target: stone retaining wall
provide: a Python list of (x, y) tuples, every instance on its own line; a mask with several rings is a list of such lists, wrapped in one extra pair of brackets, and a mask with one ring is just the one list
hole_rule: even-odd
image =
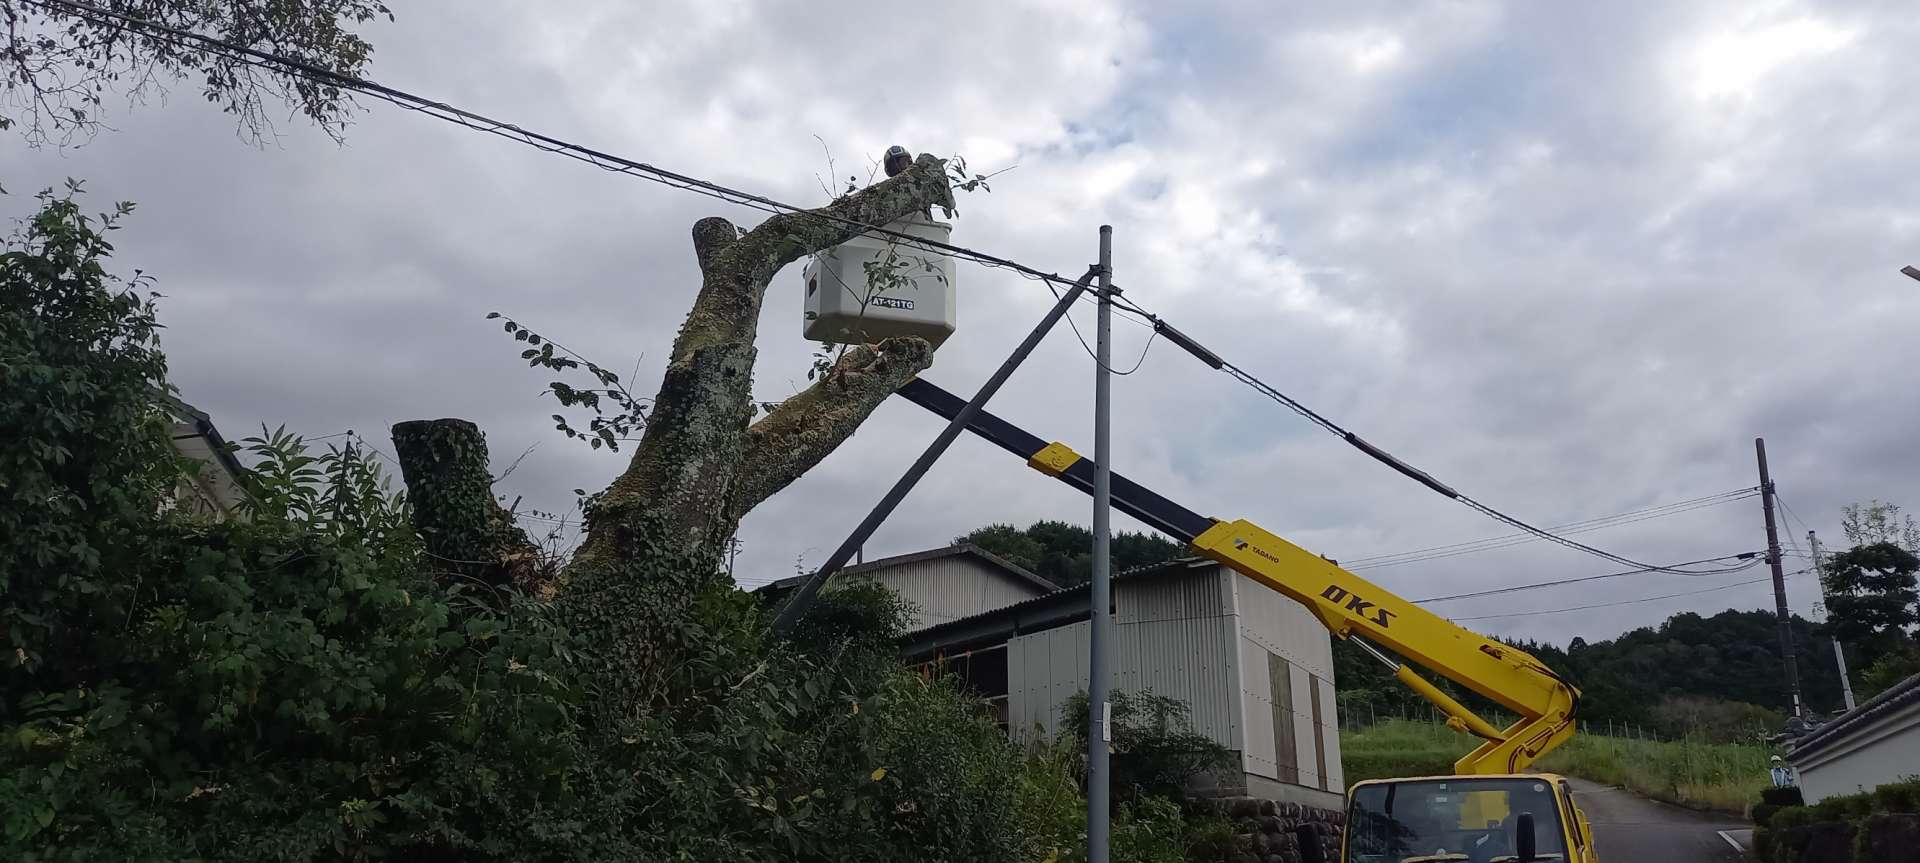
[(1327, 861), (1337, 860), (1344, 817), (1342, 813), (1299, 804), (1260, 798), (1238, 797), (1213, 801), (1218, 810), (1235, 824), (1242, 846), (1238, 863), (1301, 863), (1298, 844), (1299, 828), (1305, 826), (1318, 836)]

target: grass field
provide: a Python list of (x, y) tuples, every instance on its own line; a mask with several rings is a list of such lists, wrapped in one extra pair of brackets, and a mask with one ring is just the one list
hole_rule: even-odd
[[(1582, 733), (1535, 765), (1540, 769), (1625, 787), (1647, 797), (1693, 808), (1743, 813), (1748, 805), (1758, 802), (1759, 789), (1768, 784), (1769, 751), (1766, 746), (1637, 740)], [(1453, 761), (1472, 747), (1474, 741), (1436, 724), (1398, 720), (1383, 722), (1362, 731), (1342, 731), (1341, 741), (1343, 761), (1348, 783), (1372, 778), (1449, 773)]]

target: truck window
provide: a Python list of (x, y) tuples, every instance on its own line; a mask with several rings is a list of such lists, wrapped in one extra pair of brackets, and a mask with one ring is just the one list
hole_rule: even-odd
[(1402, 863), (1406, 861), (1462, 861), (1466, 863), (1510, 863), (1514, 858), (1514, 834), (1520, 813), (1533, 816), (1537, 859), (1566, 860), (1562, 815), (1556, 795), (1545, 780), (1502, 778), (1449, 778), (1370, 784), (1354, 788), (1349, 816), (1347, 846), (1351, 863)]

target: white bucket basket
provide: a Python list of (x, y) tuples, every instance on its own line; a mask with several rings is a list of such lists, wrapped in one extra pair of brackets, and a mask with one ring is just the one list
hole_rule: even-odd
[[(837, 247), (815, 255), (803, 271), (806, 287), (803, 333), (809, 340), (833, 343), (874, 343), (894, 336), (920, 336), (936, 347), (955, 331), (954, 272), (952, 257), (883, 235), (862, 234)], [(888, 230), (944, 243), (950, 238), (951, 224), (933, 221), (916, 214), (885, 226)], [(869, 285), (868, 264), (897, 273), (897, 284)]]

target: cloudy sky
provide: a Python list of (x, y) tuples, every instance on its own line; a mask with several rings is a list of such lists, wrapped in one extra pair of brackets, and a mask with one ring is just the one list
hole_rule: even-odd
[[(822, 202), (823, 139), (844, 176), (893, 143), (1013, 170), (962, 201), (954, 241), (1070, 274), (1094, 259), (1097, 225), (1114, 225), (1116, 278), (1135, 300), (1302, 401), (1463, 490), (1541, 525), (1575, 522), (1755, 485), (1753, 438), (1764, 435), (1799, 543), (1809, 525), (1834, 545), (1842, 503), (1879, 497), (1920, 506), (1920, 455), (1913, 447), (1920, 286), (1896, 271), (1920, 258), (1920, 75), (1910, 61), (1920, 22), (1902, 2), (1505, 3), (1178, 4), (1058, 0), (1023, 5), (574, 2), (396, 3), (398, 22), (372, 27), (375, 79), (612, 152), (800, 203)], [(294, 120), (266, 147), (250, 147), (191, 84), (111, 117), (114, 129), (80, 148), (0, 151), (13, 214), (29, 206), (21, 191), (83, 177), (98, 200), (137, 200), (118, 258), (158, 278), (175, 382), (234, 439), (266, 423), (320, 436), (352, 428), (387, 449), (385, 428), (407, 418), (466, 416), (487, 430), (497, 469), (534, 447), (501, 488), (531, 508), (566, 511), (574, 488), (603, 486), (625, 461), (557, 437), (539, 375), (484, 315), (497, 309), (651, 387), (697, 282), (687, 229), (703, 215), (751, 223), (756, 213), (595, 169), (372, 102), (340, 145)], [(1421, 488), (1162, 343), (1115, 386), (1116, 468), (1199, 511), (1254, 520), (1316, 552), (1349, 561), (1510, 532)], [(894, 403), (816, 471), (748, 517), (736, 573), (753, 585), (820, 561), (940, 427), (913, 405)], [(1709, 579), (1648, 574), (1433, 607), (1492, 632), (1553, 640), (1606, 637), (1679, 611), (1769, 606), (1764, 568)], [(1089, 520), (1089, 501), (980, 442), (963, 438), (867, 548), (870, 556), (930, 548), (989, 521)], [(927, 377), (963, 393), (980, 383), (1051, 301), (1036, 283), (965, 264), (958, 273), (959, 329)], [(1411, 598), (1616, 571), (1619, 565), (1539, 542), (1364, 572)], [(1092, 365), (1064, 328), (1010, 382), (993, 409), (1039, 434), (1090, 449)], [(1674, 563), (1763, 546), (1759, 504), (1750, 498), (1582, 534), (1581, 539), (1639, 560)], [(798, 267), (777, 278), (765, 307), (756, 392), (771, 401), (804, 386), (810, 346), (802, 339)], [(1117, 364), (1133, 366), (1148, 331), (1116, 324)], [(1811, 575), (1789, 577), (1793, 607), (1807, 614), (1819, 597)], [(1686, 596), (1554, 614), (1536, 612), (1682, 593)]]

